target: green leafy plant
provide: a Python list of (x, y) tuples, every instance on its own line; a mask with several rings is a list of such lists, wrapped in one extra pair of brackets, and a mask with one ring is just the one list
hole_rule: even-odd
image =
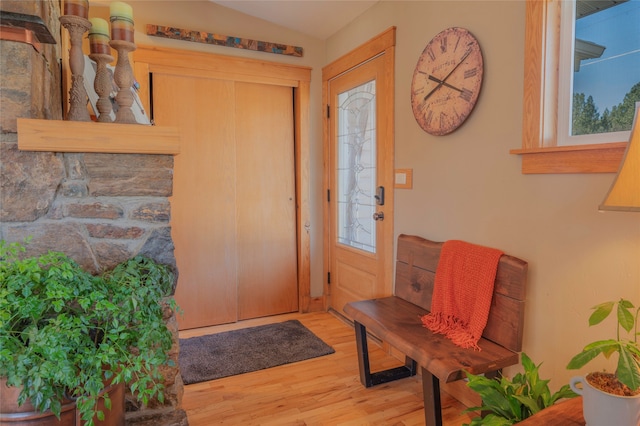
[(171, 363), (167, 353), (172, 344), (172, 337), (164, 322), (163, 309), (176, 309), (173, 299), (164, 298), (173, 286), (173, 275), (169, 267), (143, 257), (130, 259), (102, 276), (92, 276), (63, 253), (53, 252), (34, 257), (24, 257), (25, 247), (20, 243), (6, 243), (3, 239), (0, 243), (0, 377), (6, 377), (8, 386), (23, 386), (18, 401), (22, 405), (28, 398), (39, 411), (51, 410), (58, 418), (64, 397), (74, 399), (83, 419), (91, 426), (95, 418), (104, 420), (104, 413), (97, 409), (97, 401), (102, 398), (109, 409), (111, 405), (108, 395), (101, 393), (107, 383), (126, 383), (133, 395), (145, 404), (153, 396), (163, 401), (160, 367)]
[[(636, 309), (630, 301), (621, 298), (618, 302), (605, 302), (593, 307), (594, 311), (589, 318), (589, 326), (598, 325), (604, 320), (615, 310), (617, 319), (616, 335), (615, 339), (598, 340), (585, 346), (582, 351), (572, 358), (567, 366), (568, 369), (579, 369), (600, 354), (604, 355), (607, 359), (615, 353), (619, 354), (615, 376), (619, 382), (628, 387), (632, 393), (640, 390), (640, 351), (637, 340), (638, 332), (638, 315), (640, 311), (640, 306)], [(630, 338), (621, 338), (621, 328), (631, 334)]]
[(469, 408), (464, 412), (482, 411), (488, 413), (483, 417), (475, 417), (469, 425), (483, 425), (498, 426), (511, 425), (527, 418), (543, 409), (552, 405), (561, 398), (575, 398), (576, 394), (567, 385), (563, 385), (556, 393), (551, 394), (548, 384), (550, 380), (542, 380), (539, 376), (539, 368), (541, 364), (536, 366), (526, 354), (522, 353), (521, 357), (524, 370), (524, 374), (518, 372), (511, 381), (506, 376), (492, 379), (484, 376), (476, 375), (466, 372), (469, 379), (467, 385), (482, 397), (482, 406)]

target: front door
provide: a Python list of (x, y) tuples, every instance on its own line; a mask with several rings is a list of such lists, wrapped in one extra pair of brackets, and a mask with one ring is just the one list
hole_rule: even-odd
[(326, 131), (328, 136), (328, 235), (328, 280), (329, 306), (344, 316), (343, 306), (350, 301), (366, 299), (388, 295), (392, 293), (393, 222), (393, 47), (326, 80), (326, 98), (328, 102), (328, 115)]

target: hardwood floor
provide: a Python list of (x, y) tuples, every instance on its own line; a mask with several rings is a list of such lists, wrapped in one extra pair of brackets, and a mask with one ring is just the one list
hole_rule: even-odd
[[(366, 389), (362, 386), (359, 379), (354, 332), (352, 327), (331, 313), (320, 312), (307, 314), (290, 314), (213, 327), (182, 331), (179, 337), (184, 338), (292, 319), (297, 319), (324, 341), (335, 349), (334, 354), (274, 368), (186, 386), (183, 402), (190, 426), (206, 426), (215, 424), (248, 425), (424, 425), (421, 377), (417, 376)], [(443, 422), (445, 426), (457, 426), (470, 422), (472, 416), (461, 413), (466, 407), (447, 394), (442, 394)], [(370, 343), (370, 359), (372, 371), (400, 365), (398, 360), (388, 355), (376, 344)]]

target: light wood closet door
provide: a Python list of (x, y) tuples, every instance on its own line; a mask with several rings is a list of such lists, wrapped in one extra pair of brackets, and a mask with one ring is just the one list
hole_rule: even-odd
[(296, 239), (293, 144), (292, 88), (194, 77), (153, 73), (153, 110), (155, 122), (159, 125), (180, 127), (182, 136), (181, 153), (175, 157), (171, 223), (179, 274), (175, 298), (185, 314), (178, 317), (180, 329), (196, 328), (297, 310)]
[(236, 83), (236, 170), (238, 273), (238, 298), (239, 320), (295, 311), (298, 309), (294, 164), (293, 101), (292, 88), (287, 87), (245, 83)]

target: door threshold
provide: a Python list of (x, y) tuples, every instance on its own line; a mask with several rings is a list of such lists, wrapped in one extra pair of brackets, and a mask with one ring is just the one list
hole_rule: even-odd
[(232, 323), (223, 324), (198, 328), (188, 329), (179, 331), (179, 338), (183, 339), (198, 336), (214, 334), (229, 331), (247, 328), (286, 321), (292, 319), (298, 319), (302, 314), (298, 312), (291, 313), (279, 314), (264, 317), (242, 320)]

